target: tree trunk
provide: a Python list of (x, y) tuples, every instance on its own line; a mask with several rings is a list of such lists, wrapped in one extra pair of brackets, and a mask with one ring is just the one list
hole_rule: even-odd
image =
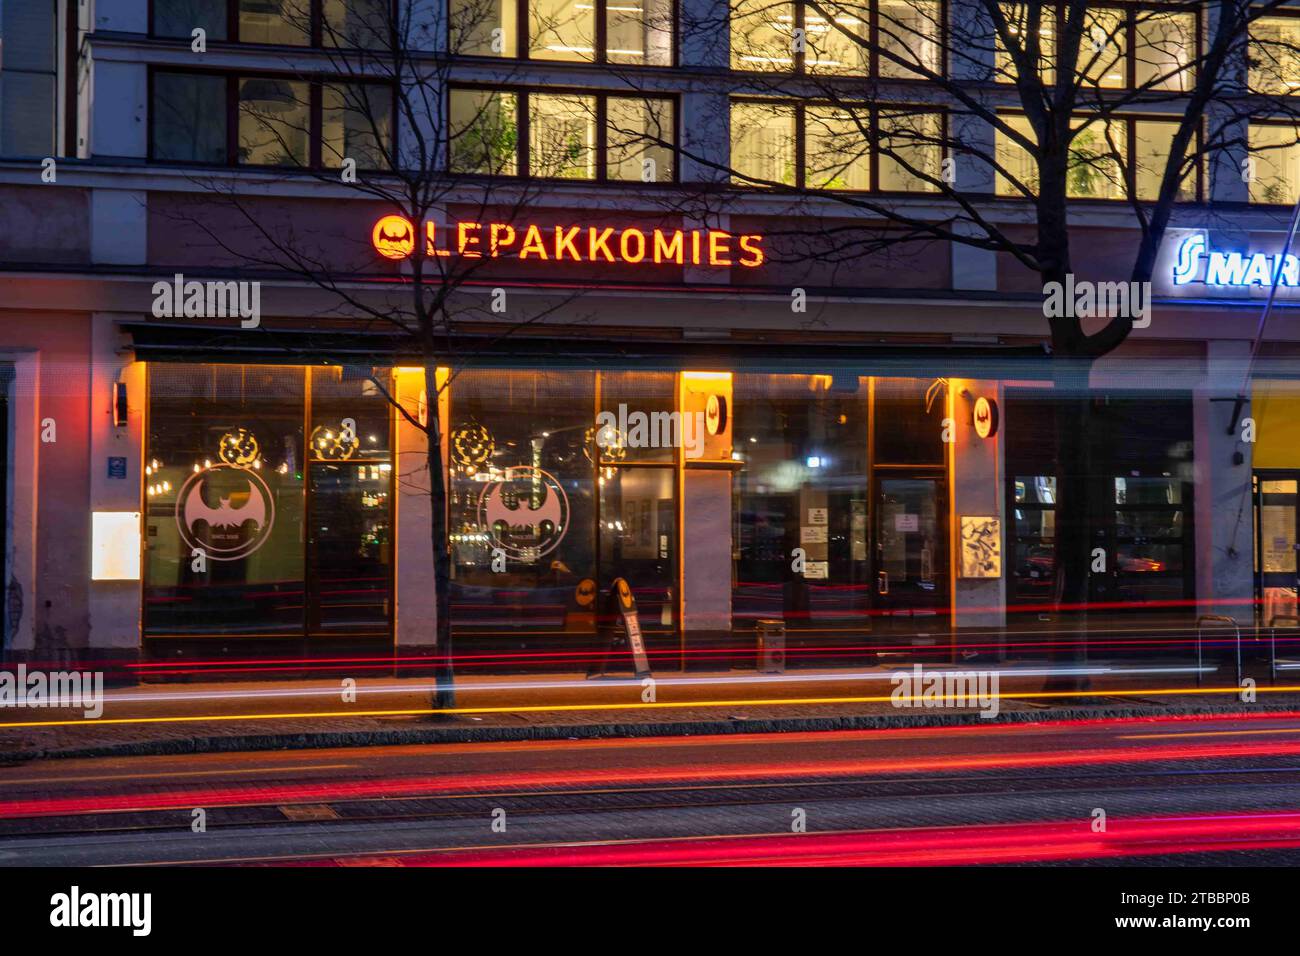
[(437, 686), (433, 701), (435, 709), (447, 709), (455, 706), (455, 698), (452, 635), (450, 615), (450, 555), (448, 546), (446, 472), (441, 446), (442, 442), (437, 375), (437, 361), (425, 361), (425, 375), (427, 455), (431, 509), (430, 525), (436, 609), (435, 646), (435, 678)]

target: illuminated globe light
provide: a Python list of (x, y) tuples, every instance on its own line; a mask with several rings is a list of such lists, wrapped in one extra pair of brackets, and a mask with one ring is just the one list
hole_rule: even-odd
[(341, 428), (337, 429), (322, 425), (315, 428), (309, 438), (309, 445), (314, 456), (319, 460), (346, 460), (351, 458), (357, 450), (360, 443), (355, 434)]
[(253, 433), (241, 427), (223, 435), (219, 445), (218, 456), (224, 463), (240, 467), (248, 467), (255, 464), (260, 454), (259, 445)]

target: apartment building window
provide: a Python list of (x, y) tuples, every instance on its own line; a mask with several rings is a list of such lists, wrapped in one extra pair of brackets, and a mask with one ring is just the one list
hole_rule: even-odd
[(455, 54), (506, 57), (525, 57), (536, 60), (609, 63), (633, 65), (671, 65), (673, 60), (674, 10), (673, 0), (451, 0), (449, 19), (450, 50)]
[(0, 98), (0, 154), (8, 156), (51, 156), (55, 153), (59, 82), (58, 77), (58, 4), (53, 0), (24, 0), (24, 2), (0, 2)]
[(386, 169), (392, 150), (392, 88), (383, 84), (355, 84), (338, 81), (312, 81), (283, 77), (156, 71), (151, 75), (151, 158), (158, 161), (313, 168), (338, 168), (350, 157), (362, 169)]
[(1275, 95), (1296, 93), (1300, 88), (1300, 16), (1273, 16), (1257, 19), (1250, 28), (1249, 69), (1248, 84), (1252, 92)]
[(528, 175), (548, 178), (601, 181), (671, 182), (675, 177), (675, 103), (669, 98), (605, 95), (576, 91), (544, 90), (506, 90), (457, 88), (450, 91), (450, 169), (456, 173), (495, 175)]
[[(1197, 13), (1133, 5), (1122, 7), (1088, 6), (1076, 67), (1084, 85), (1106, 89), (1140, 88), (1163, 91), (1189, 92), (1195, 81), (1194, 61), (1198, 52), (1199, 21)], [(1008, 4), (1001, 6), (1009, 32), (1020, 43), (1027, 43), (1026, 37), (1036, 32), (1039, 46), (1039, 70), (1044, 84), (1055, 84), (1056, 44), (1065, 27), (1064, 8), (1041, 7), (1037, 23), (1031, 17), (1037, 5)], [(1004, 43), (998, 38), (995, 65), (997, 81), (1015, 82), (1016, 66)]]
[[(1157, 199), (1179, 121), (1148, 117), (1127, 117), (1101, 121), (1080, 118), (1072, 121), (1072, 128), (1078, 131), (1071, 145), (1071, 156), (1067, 178), (1067, 194), (1070, 198), (1123, 200), (1133, 197), (1146, 202)], [(999, 166), (996, 193), (1001, 196), (1023, 196), (1016, 182), (1037, 194), (1039, 178), (1036, 158), (1006, 133), (998, 129), (996, 137), (996, 155)], [(1188, 168), (1181, 181), (1177, 198), (1181, 201), (1196, 201), (1199, 195), (1199, 174)], [(1017, 115), (1003, 115), (1001, 120), (1031, 143), (1037, 140), (1028, 118)]]
[(1248, 133), (1249, 164), (1246, 170), (1250, 203), (1293, 205), (1300, 196), (1300, 128), (1290, 123), (1271, 123), (1251, 122)]
[(801, 1), (777, 2), (770, 0), (731, 0), (731, 61), (733, 69), (775, 72), (802, 72), (820, 74), (874, 75), (892, 79), (922, 78), (925, 72), (941, 73), (943, 68), (944, 4), (938, 0), (866, 0), (862, 2), (819, 2), (816, 7)]
[(382, 49), (389, 46), (394, 29), (401, 24), (395, 16), (394, 0), (152, 0), (152, 36), (191, 39), (194, 28), (204, 29), (208, 40), (274, 45)]
[(737, 99), (731, 103), (731, 165), (735, 185), (779, 184), (799, 188), (895, 192), (934, 192), (941, 169), (945, 124), (942, 112), (904, 107), (875, 107)]

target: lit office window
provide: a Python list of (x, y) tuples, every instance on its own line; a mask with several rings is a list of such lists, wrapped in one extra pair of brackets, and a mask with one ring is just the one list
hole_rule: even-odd
[(530, 94), (529, 99), (529, 168), (532, 175), (569, 179), (596, 179), (596, 97), (562, 94)]
[[(1137, 198), (1146, 201), (1156, 201), (1168, 165), (1172, 142), (1180, 124), (1174, 121), (1137, 120), (1133, 124), (1133, 163)], [(1181, 201), (1195, 201), (1197, 197), (1196, 177), (1186, 170), (1180, 183), (1177, 199)], [(1190, 148), (1195, 149), (1195, 142)]]
[(518, 171), (518, 101), (514, 93), (496, 91), (455, 89), (450, 92), (450, 110), (451, 148), (450, 167), (453, 172), (501, 175), (515, 175)]
[(612, 180), (656, 182), (669, 182), (674, 178), (673, 151), (670, 144), (674, 142), (674, 113), (672, 100), (623, 97), (609, 97), (606, 101), (606, 123), (607, 177)]
[[(1187, 91), (1194, 81), (1198, 18), (1194, 13), (1130, 7), (1095, 7), (1087, 10), (1080, 39), (1076, 70), (1083, 86), (1107, 89), (1127, 88), (1130, 84), (1157, 90)], [(1038, 38), (1040, 75), (1044, 84), (1054, 85), (1058, 38), (1064, 30), (1060, 10), (1049, 6), (1006, 4), (1001, 7), (1009, 33), (1016, 45), (1027, 47), (1033, 34)], [(1017, 75), (1015, 61), (999, 37), (995, 59), (996, 79), (1013, 83)]]
[(1252, 123), (1249, 129), (1248, 140), (1252, 173), (1249, 177), (1249, 196), (1251, 202), (1269, 204), (1294, 204), (1300, 194), (1300, 129), (1290, 125)]
[(199, 74), (158, 72), (153, 77), (151, 110), (152, 132), (151, 155), (158, 160), (223, 164), (227, 157), (226, 92), (228, 83), (224, 76), (207, 76)]
[(911, 110), (880, 110), (879, 115), (879, 188), (883, 191), (918, 192), (938, 192), (938, 186), (933, 182), (940, 177), (943, 154), (943, 123), (941, 114)]
[(456, 0), (450, 4), (449, 15), (450, 44), (449, 51), (454, 54), (488, 56), (514, 57), (518, 55), (517, 43), (518, 29), (518, 4), (513, 0)]
[(1155, 89), (1189, 92), (1195, 81), (1195, 68), (1192, 63), (1197, 47), (1197, 17), (1191, 13), (1152, 11), (1145, 10), (1136, 13), (1134, 63), (1136, 86)]
[(240, 164), (286, 166), (308, 166), (310, 151), (310, 108), (309, 85), (305, 82), (274, 78), (248, 78), (239, 81), (238, 157)]
[[(1067, 174), (1067, 195), (1071, 198), (1086, 199), (1125, 199), (1127, 195), (1121, 160), (1128, 155), (1128, 122), (1123, 120), (1104, 122), (1091, 122), (1081, 119), (1072, 122), (1072, 127), (1078, 131), (1071, 144), (1071, 157)], [(1000, 129), (997, 134), (996, 155), (1001, 169), (998, 174), (996, 193), (1005, 196), (1023, 196), (1008, 174), (1033, 193), (1037, 192), (1039, 180), (1036, 158)], [(1018, 116), (1002, 116), (1003, 122), (1033, 143), (1036, 138), (1028, 120)]]
[[(877, 0), (877, 15), (878, 75), (889, 78), (919, 78), (912, 65), (933, 73), (942, 72), (943, 7), (941, 3), (927, 0)], [(894, 57), (905, 62), (898, 63)]]
[(311, 40), (311, 0), (238, 0), (238, 28), (241, 42), (289, 45), (308, 45)]
[[(798, 71), (821, 74), (867, 75), (871, 70), (872, 48), (879, 49), (877, 75), (889, 78), (917, 78), (916, 67), (936, 72), (942, 70), (943, 8), (937, 0), (823, 0), (817, 4), (770, 0), (732, 0), (731, 23), (732, 69), (775, 72)], [(805, 41), (801, 48), (795, 39), (801, 34)]]
[(794, 50), (795, 4), (776, 0), (733, 0), (730, 20), (731, 42), (731, 60), (733, 69), (775, 72), (792, 70), (796, 63)]
[(1253, 92), (1271, 94), (1294, 94), (1300, 87), (1300, 17), (1265, 17), (1256, 21), (1251, 27), (1249, 86)]
[(363, 84), (324, 84), (322, 88), (322, 164), (331, 168), (341, 166), (344, 159), (351, 158), (363, 169), (381, 169), (387, 167), (391, 146), (392, 95), (389, 87)]
[(866, 191), (871, 188), (870, 156), (871, 118), (868, 110), (854, 112), (827, 106), (808, 106), (805, 111), (805, 172), (807, 185), (812, 188)]
[(537, 59), (580, 61), (595, 61), (596, 57), (596, 10), (594, 0), (530, 0), (528, 8), (530, 57)]
[(667, 65), (672, 62), (673, 6), (671, 0), (604, 0), (606, 33), (606, 53), (608, 62), (635, 65)]
[(796, 107), (765, 103), (741, 102), (731, 103), (731, 166), (734, 171), (733, 182), (743, 185), (772, 182), (796, 186)]

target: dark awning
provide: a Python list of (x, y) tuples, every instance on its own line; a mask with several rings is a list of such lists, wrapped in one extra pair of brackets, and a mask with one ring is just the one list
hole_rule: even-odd
[[(1040, 377), (1049, 373), (1048, 354), (1044, 347), (954, 343), (908, 344), (809, 339), (793, 342), (715, 339), (610, 337), (585, 328), (578, 333), (540, 334), (538, 330), (510, 334), (457, 332), (437, 361), (451, 367), (657, 370), (710, 369), (739, 371), (866, 374), (923, 377), (953, 376), (979, 378)], [(406, 337), (388, 332), (260, 328), (251, 330), (153, 321), (122, 323), (122, 329), (131, 335), (137, 360), (148, 361), (270, 364), (421, 365), (423, 360), (417, 346)]]

